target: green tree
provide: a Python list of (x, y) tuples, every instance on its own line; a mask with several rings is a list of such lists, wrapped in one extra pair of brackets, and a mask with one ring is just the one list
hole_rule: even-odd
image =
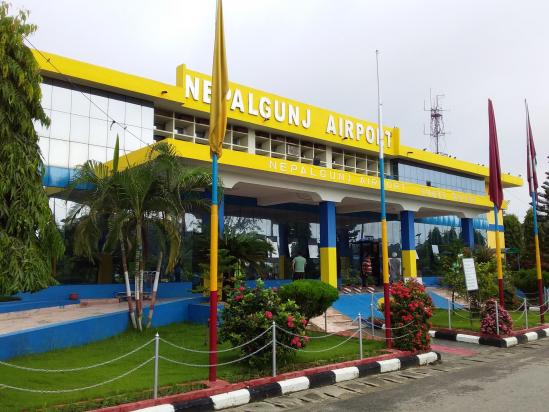
[[(538, 190), (538, 197), (537, 208), (538, 212), (539, 234), (540, 247), (542, 264), (544, 270), (549, 270), (549, 168), (545, 173), (545, 180)], [(532, 233), (528, 238), (533, 238)]]
[(0, 5), (0, 251), (0, 294), (11, 294), (21, 291), (35, 291), (46, 287), (55, 282), (52, 276), (56, 259), (63, 254), (64, 246), (50, 210), (47, 197), (42, 185), (43, 164), (38, 143), (38, 138), (33, 122), (49, 125), (49, 120), (41, 106), (41, 78), (38, 66), (29, 48), (24, 45), (24, 38), (35, 32), (36, 26), (27, 22), (28, 12), (22, 11), (13, 16), (9, 15), (9, 5), (3, 1)]
[[(162, 265), (163, 256), (166, 256), (166, 271), (172, 271), (177, 261), (181, 249), (180, 222), (186, 212), (207, 208), (207, 201), (198, 193), (211, 185), (211, 177), (207, 170), (184, 168), (170, 146), (160, 143), (150, 149), (149, 157), (145, 163), (119, 170), (117, 148), (112, 165), (91, 161), (79, 167), (76, 178), (72, 183), (72, 187), (81, 186), (90, 187), (81, 204), (71, 212), (71, 219), (80, 216), (76, 232), (76, 250), (92, 259), (100, 248), (100, 243), (102, 222), (107, 221), (108, 229), (102, 251), (112, 251), (119, 247), (124, 270), (130, 315), (133, 323), (134, 319), (130, 295), (128, 262), (133, 255), (136, 309), (136, 326), (141, 330), (143, 322), (143, 279), (146, 266), (145, 239), (153, 238), (159, 249), (147, 326), (151, 325), (160, 269)], [(133, 254), (127, 253), (126, 246), (132, 245)]]
[[(525, 215), (522, 226), (525, 246), (523, 257), (521, 261), (521, 266), (525, 268), (535, 268), (535, 250), (533, 230), (533, 213), (530, 207)], [(542, 270), (549, 270), (549, 251), (545, 250), (544, 246), (545, 232), (542, 221), (538, 221), (538, 230), (540, 242), (540, 247), (542, 262)]]
[(524, 250), (524, 235), (522, 230), (522, 226), (516, 215), (511, 214), (503, 216), (503, 222), (505, 229), (505, 244), (507, 248), (513, 248), (518, 250), (518, 254), (513, 255), (509, 253), (507, 261), (513, 270), (519, 270), (521, 255)]

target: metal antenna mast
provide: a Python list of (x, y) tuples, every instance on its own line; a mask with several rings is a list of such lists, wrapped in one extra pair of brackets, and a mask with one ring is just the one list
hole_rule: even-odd
[(430, 129), (429, 133), (426, 132), (424, 126), (424, 134), (431, 136), (430, 146), (433, 151), (438, 154), (446, 154), (444, 152), (446, 144), (444, 138), (446, 134), (444, 123), (443, 114), (444, 110), (439, 102), (444, 96), (443, 94), (437, 95), (433, 98), (430, 89), (430, 108), (426, 107), (424, 101), (424, 111), (430, 112)]

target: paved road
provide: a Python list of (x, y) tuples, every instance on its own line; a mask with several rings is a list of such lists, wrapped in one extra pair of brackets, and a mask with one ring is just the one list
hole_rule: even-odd
[[(484, 412), (499, 411), (549, 411), (549, 339), (544, 339), (539, 341), (507, 349), (503, 349), (441, 341), (434, 343), (445, 346), (448, 350), (443, 354), (443, 362), (439, 364), (363, 378), (330, 386), (296, 393), (232, 409), (232, 411), (328, 411), (407, 411), (480, 411)], [(466, 349), (462, 354), (458, 349)]]

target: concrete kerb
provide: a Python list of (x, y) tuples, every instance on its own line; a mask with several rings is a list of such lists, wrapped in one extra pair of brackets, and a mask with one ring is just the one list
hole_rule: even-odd
[(538, 340), (549, 336), (549, 328), (541, 326), (507, 337), (491, 336), (469, 333), (463, 333), (463, 331), (454, 331), (446, 329), (440, 330), (429, 330), (430, 336), (437, 339), (454, 341), (475, 344), (491, 346), (502, 348), (508, 348), (519, 344), (523, 344)]
[[(404, 352), (399, 352), (390, 357), (368, 359), (327, 366), (325, 370), (318, 368), (302, 371), (305, 375), (292, 377), (296, 372), (281, 375), (277, 378), (266, 378), (249, 381), (246, 386), (233, 390), (192, 399), (178, 401), (173, 399), (176, 395), (154, 401), (160, 403), (155, 406), (144, 405), (144, 401), (113, 408), (107, 408), (100, 411), (136, 411), (159, 412), (192, 411), (213, 411), (247, 404), (251, 402), (261, 401), (268, 398), (319, 387), (325, 386), (366, 376), (400, 370), (416, 366), (426, 365), (441, 360), (440, 354), (436, 352), (430, 352), (419, 354), (411, 354)], [(347, 365), (354, 362), (354, 366)], [(140, 406), (146, 406), (140, 410)], [(266, 381), (270, 379), (274, 381)]]

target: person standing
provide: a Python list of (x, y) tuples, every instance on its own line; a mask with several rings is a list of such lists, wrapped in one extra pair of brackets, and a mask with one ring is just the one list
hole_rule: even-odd
[(363, 287), (367, 286), (368, 276), (369, 278), (372, 274), (372, 266), (371, 259), (369, 255), (365, 254), (363, 258), (362, 264), (361, 267), (361, 279), (362, 287)]
[(389, 260), (389, 265), (390, 283), (396, 282), (401, 280), (401, 259), (397, 257), (397, 253), (393, 251), (392, 256)]
[(293, 280), (305, 279), (304, 278), (305, 272), (305, 268), (307, 261), (306, 259), (300, 251), (297, 255), (292, 261), (293, 276)]

